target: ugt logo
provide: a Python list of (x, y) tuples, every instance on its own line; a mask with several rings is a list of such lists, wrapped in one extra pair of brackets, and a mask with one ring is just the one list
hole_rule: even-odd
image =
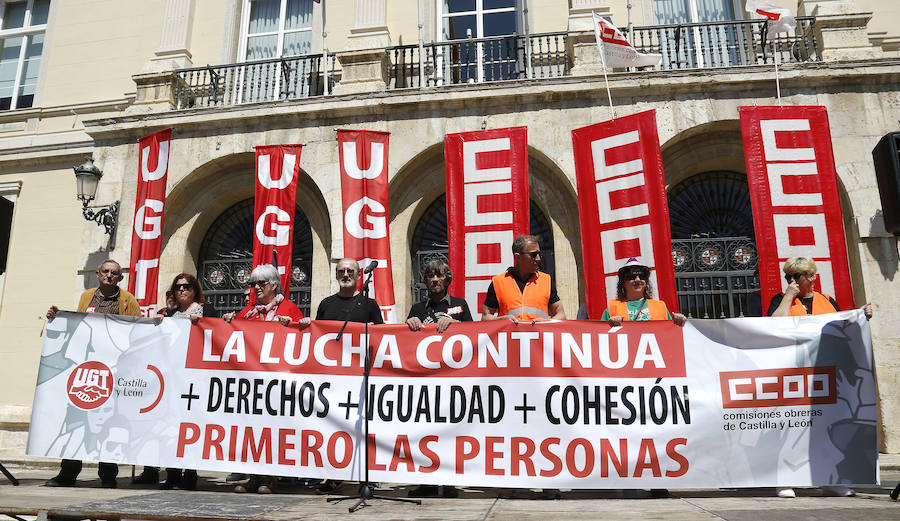
[(77, 366), (69, 375), (67, 386), (67, 393), (71, 402), (77, 407), (83, 410), (95, 409), (105, 403), (112, 393), (113, 383), (112, 371), (104, 363), (97, 361), (87, 361)]

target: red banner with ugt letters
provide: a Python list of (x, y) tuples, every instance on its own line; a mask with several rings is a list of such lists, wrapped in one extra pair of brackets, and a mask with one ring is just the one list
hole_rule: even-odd
[(675, 287), (670, 228), (663, 170), (655, 117), (655, 111), (651, 110), (572, 130), (584, 266), (593, 273), (585, 278), (587, 310), (590, 318), (599, 320), (609, 301), (617, 296), (618, 269), (632, 256), (651, 269), (651, 284), (672, 313), (679, 310)]
[(152, 316), (156, 308), (162, 231), (167, 178), (169, 150), (172, 132), (169, 128), (144, 137), (139, 140), (139, 159), (135, 210), (133, 222), (128, 290), (137, 300), (143, 316)]
[(449, 293), (465, 297), (473, 311), (473, 317), (478, 321), (491, 278), (513, 265), (512, 244), (515, 237), (529, 232), (529, 182), (526, 126), (445, 135), (445, 146), (448, 240), (449, 246), (449, 264), (454, 275)]
[(842, 217), (827, 111), (823, 106), (739, 107), (748, 179), (759, 255), (759, 268), (764, 307), (773, 294), (781, 293), (786, 286), (780, 269), (787, 257), (802, 256), (814, 259), (817, 269), (814, 289), (834, 297), (840, 309), (850, 309), (854, 306)]
[(377, 261), (369, 296), (378, 302), (385, 323), (396, 323), (398, 319), (393, 288), (390, 248), (389, 225), (389, 193), (388, 170), (389, 132), (359, 131), (339, 129), (337, 135), (340, 167), (344, 231), (344, 256), (356, 259), (362, 270)]
[[(256, 147), (255, 215), (254, 222), (253, 267), (272, 263), (273, 251), (276, 252), (278, 269), (284, 294), (289, 295), (292, 255), (293, 224), (295, 215), (297, 182), (302, 145), (271, 145)], [(251, 297), (255, 300), (255, 296), (251, 291)]]

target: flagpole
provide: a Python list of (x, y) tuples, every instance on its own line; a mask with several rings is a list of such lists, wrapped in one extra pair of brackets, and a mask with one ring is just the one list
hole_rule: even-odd
[(782, 104), (780, 88), (779, 71), (778, 67), (779, 63), (779, 54), (777, 48), (776, 42), (773, 40), (773, 50), (775, 69), (775, 73), (776, 89), (777, 99), (779, 107), (782, 107)]
[[(598, 39), (598, 48), (600, 52), (605, 85), (612, 119), (614, 120), (616, 116), (615, 111), (611, 97), (611, 92), (608, 81), (605, 56), (605, 48), (601, 40)], [(596, 15), (592, 10), (592, 18), (596, 26)], [(595, 32), (598, 30), (595, 26)]]
[(329, 95), (328, 70), (327, 34), (326, 27), (326, 6), (327, 0), (323, 0), (321, 3), (322, 21), (322, 54), (324, 77), (324, 95)]

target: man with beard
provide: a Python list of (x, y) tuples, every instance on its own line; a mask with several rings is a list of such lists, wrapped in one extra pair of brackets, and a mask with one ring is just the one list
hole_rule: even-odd
[(443, 333), (453, 322), (472, 321), (471, 314), (465, 299), (451, 296), (446, 292), (452, 280), (452, 273), (447, 263), (439, 259), (433, 259), (426, 263), (423, 276), (428, 293), (428, 298), (412, 306), (408, 315), (407, 324), (412, 331), (417, 331), (421, 329), (423, 324), (436, 324), (436, 333)]
[[(411, 331), (420, 331), (424, 324), (436, 324), (436, 332), (441, 334), (453, 323), (473, 320), (465, 299), (451, 296), (446, 292), (452, 280), (452, 273), (448, 264), (441, 259), (432, 259), (426, 263), (423, 276), (428, 292), (428, 298), (412, 306), (408, 315), (407, 324)], [(438, 495), (438, 485), (420, 485), (409, 491), (409, 497), (432, 497)], [(444, 485), (443, 490), (443, 496), (447, 498), (458, 498), (459, 492), (456, 487)]]
[(343, 321), (348, 320), (352, 322), (376, 324), (384, 324), (380, 308), (375, 300), (361, 295), (357, 287), (358, 282), (362, 274), (359, 265), (356, 260), (349, 258), (343, 258), (336, 264), (336, 279), (339, 285), (339, 289), (337, 293), (322, 300), (317, 308), (316, 320), (328, 320)]
[[(322, 300), (317, 309), (315, 320), (324, 320), (345, 321), (376, 324), (383, 324), (383, 318), (379, 306), (375, 300), (361, 295), (357, 285), (362, 274), (358, 262), (351, 258), (342, 258), (336, 265), (335, 275), (339, 285), (339, 289), (337, 293)], [(328, 494), (333, 492), (343, 483), (338, 480), (325, 480), (316, 487), (316, 492), (322, 494)], [(300, 328), (307, 326), (308, 322), (303, 321), (299, 324)]]

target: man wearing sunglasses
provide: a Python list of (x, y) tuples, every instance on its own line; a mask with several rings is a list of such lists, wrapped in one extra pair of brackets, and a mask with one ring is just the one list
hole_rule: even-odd
[[(77, 312), (117, 314), (137, 317), (141, 316), (140, 308), (134, 296), (117, 285), (123, 280), (120, 263), (110, 259), (103, 262), (95, 273), (100, 287), (86, 290), (80, 296)], [(81, 460), (63, 459), (58, 475), (46, 481), (44, 486), (55, 487), (75, 486), (76, 479), (82, 468)], [(118, 467), (115, 463), (99, 462), (98, 474), (101, 479), (101, 486), (105, 488), (116, 488), (117, 484)], [(59, 308), (53, 304), (49, 309), (46, 315), (48, 320), (54, 320)]]
[(524, 321), (536, 322), (551, 319), (566, 320), (565, 312), (549, 274), (540, 272), (541, 253), (538, 238), (532, 235), (519, 235), (513, 242), (512, 246), (514, 265), (505, 272), (494, 277), (490, 285), (483, 305), (482, 320), (508, 319), (516, 323)]

